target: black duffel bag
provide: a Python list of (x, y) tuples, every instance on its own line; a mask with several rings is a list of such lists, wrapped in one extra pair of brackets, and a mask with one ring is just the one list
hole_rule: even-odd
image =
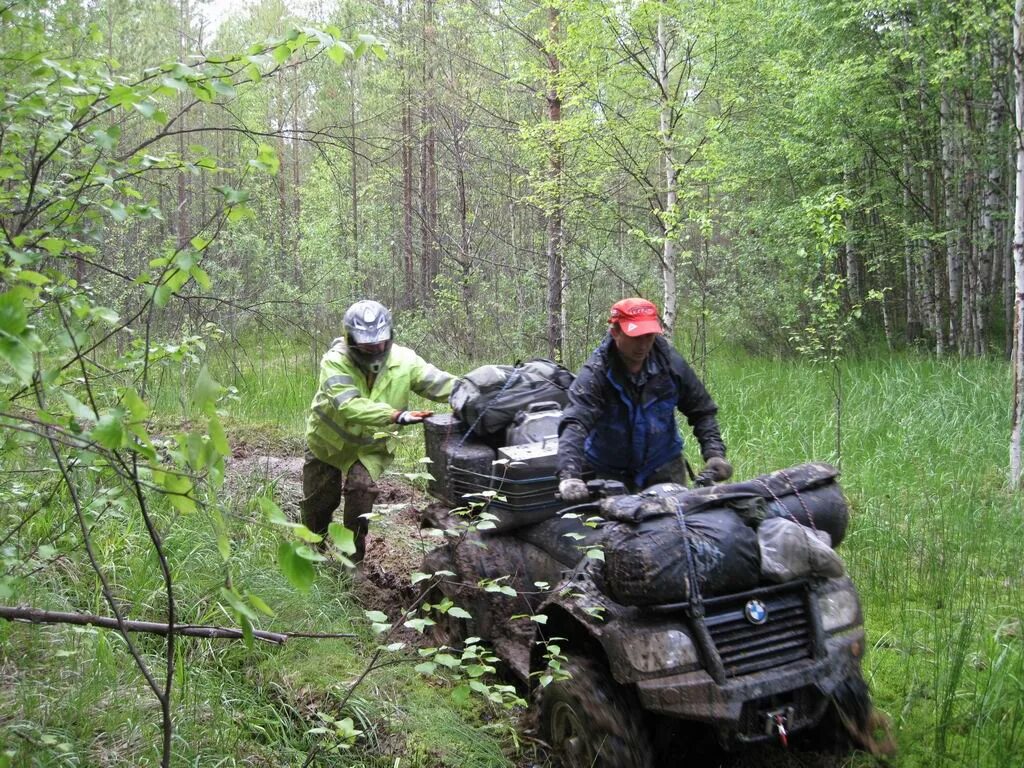
[(498, 365), (485, 365), (471, 371), (458, 380), (449, 399), (453, 413), (477, 435), (489, 436), (503, 431), (516, 417), (519, 412), (540, 401), (552, 401), (563, 407), (568, 401), (568, 390), (574, 378), (571, 372), (551, 360), (535, 359), (516, 366)]

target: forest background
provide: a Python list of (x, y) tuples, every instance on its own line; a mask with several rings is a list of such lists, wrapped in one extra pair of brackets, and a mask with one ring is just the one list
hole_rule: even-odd
[[(656, 299), (670, 332), (719, 400), (732, 457), (744, 476), (815, 458), (842, 462), (855, 520), (844, 554), (863, 595), (873, 647), (868, 670), (877, 701), (894, 716), (903, 765), (1021, 765), (1022, 757), (1021, 507), (1006, 485), (1014, 320), (1014, 7), (1003, 1), (554, 2), (414, 0), (306, 4), (250, 3), (211, 28), (206, 5), (185, 0), (72, 0), (60, 3), (8, 2), (0, 7), (0, 60), (6, 91), (0, 118), (0, 393), (0, 603), (154, 621), (235, 624), (249, 641), (138, 640), (106, 630), (0, 624), (0, 759), (13, 765), (216, 764), (317, 761), (371, 765), (522, 764), (529, 748), (486, 702), (474, 705), (389, 668), (374, 696), (338, 693), (378, 651), (344, 578), (313, 581), (316, 556), (272, 480), (238, 489), (223, 480), (243, 444), (297, 457), (317, 363), (353, 300), (370, 296), (395, 309), (397, 338), (452, 372), (544, 354), (576, 369), (604, 331), (607, 306), (627, 294)], [(278, 653), (251, 645), (254, 627), (356, 633), (355, 640)], [(417, 482), (419, 447), (406, 445), (398, 468)]]

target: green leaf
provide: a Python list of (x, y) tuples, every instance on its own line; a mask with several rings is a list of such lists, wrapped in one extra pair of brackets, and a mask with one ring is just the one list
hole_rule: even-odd
[(451, 669), (458, 667), (460, 665), (460, 661), (451, 655), (443, 653), (439, 653), (434, 657), (434, 661), (439, 664)]
[(134, 108), (145, 117), (151, 119), (157, 111), (157, 106), (155, 103), (148, 101), (144, 101), (133, 104)]
[(279, 64), (282, 64), (290, 58), (292, 51), (291, 47), (286, 44), (280, 44), (272, 52), (272, 56), (274, 61)]
[(24, 386), (31, 383), (35, 366), (32, 352), (21, 339), (9, 337), (0, 332), (0, 358), (6, 361), (15, 372), (19, 380)]
[(51, 237), (41, 239), (38, 244), (53, 256), (59, 256), (65, 249), (68, 244), (67, 240)]
[(189, 273), (193, 278), (201, 289), (208, 291), (212, 286), (212, 281), (208, 274), (200, 267), (197, 265), (189, 269)]
[(218, 94), (227, 98), (234, 98), (237, 94), (235, 87), (228, 80), (221, 78), (215, 78), (210, 81), (210, 85), (213, 91)]
[(332, 521), (328, 527), (328, 534), (335, 547), (337, 547), (343, 554), (350, 555), (355, 554), (356, 550), (353, 532), (340, 523)]
[(166, 492), (166, 496), (170, 504), (179, 511), (187, 514), (194, 513), (197, 509), (196, 501), (190, 496), (194, 486), (191, 479), (187, 476), (175, 473), (169, 472), (163, 474), (162, 486)]
[[(318, 552), (304, 544), (297, 544), (295, 548), (295, 555), (310, 562), (324, 562), (327, 558)], [(305, 527), (298, 524), (291, 526), (297, 529)]]
[(364, 616), (370, 621), (374, 623), (388, 623), (389, 619), (387, 615), (381, 611), (377, 610), (364, 610)]
[(245, 205), (235, 205), (229, 209), (227, 218), (230, 223), (235, 223), (250, 218), (254, 218), (255, 215), (251, 208)]
[(230, 455), (230, 447), (224, 430), (219, 418), (215, 414), (208, 420), (208, 431), (210, 439), (214, 449), (222, 456), (226, 456)]
[(283, 512), (271, 498), (263, 496), (257, 499), (257, 503), (269, 523), (283, 525), (292, 525)]
[(113, 125), (105, 129), (96, 129), (91, 134), (93, 140), (97, 146), (104, 150), (113, 150), (116, 146), (121, 134), (120, 127)]
[(127, 220), (128, 214), (127, 210), (123, 204), (117, 201), (111, 201), (108, 205), (100, 206), (109, 213), (114, 220), (118, 222), (123, 222)]
[(291, 585), (301, 592), (306, 593), (312, 585), (315, 577), (314, 567), (311, 562), (297, 555), (294, 543), (282, 541), (278, 549), (278, 562), (281, 572)]
[(343, 42), (338, 41), (326, 49), (327, 54), (332, 61), (338, 64), (343, 64), (348, 56), (353, 53), (352, 48)]
[(403, 623), (404, 626), (421, 634), (423, 633), (426, 627), (436, 624), (433, 620), (426, 618), (419, 618), (417, 619), (411, 619)]
[[(176, 76), (170, 76), (162, 78), (161, 83), (164, 89), (169, 91), (158, 95), (173, 95), (174, 93), (188, 91), (188, 85), (181, 74), (176, 73)], [(186, 72), (191, 72), (186, 67)]]
[(257, 615), (247, 603), (234, 590), (224, 587), (220, 587), (220, 596), (225, 599), (238, 616), (243, 616), (251, 621), (257, 620)]
[(135, 389), (126, 389), (123, 393), (122, 398), (123, 402), (134, 421), (143, 422), (149, 417), (149, 410), (145, 403), (141, 398)]
[(268, 616), (272, 617), (276, 615), (269, 605), (262, 599), (258, 596), (252, 593), (248, 593), (246, 597), (250, 604), (251, 604), (258, 610)]
[(464, 609), (457, 606), (455, 606), (448, 610), (448, 615), (455, 618), (464, 619), (472, 619), (472, 615)]
[(28, 295), (27, 289), (17, 288), (0, 294), (0, 332), (16, 337), (21, 336), (27, 328), (28, 318), (25, 302)]
[(249, 194), (244, 190), (239, 190), (226, 185), (215, 186), (214, 190), (221, 194), (224, 198), (226, 204), (232, 206), (246, 202), (249, 198)]
[(298, 524), (293, 527), (293, 531), (297, 538), (305, 542), (315, 544), (322, 541), (322, 536), (311, 531), (304, 525)]
[(72, 415), (79, 419), (93, 422), (97, 421), (97, 417), (93, 410), (68, 392), (62, 391), (62, 396), (68, 405)]
[(270, 144), (261, 143), (258, 148), (256, 158), (250, 161), (250, 165), (266, 171), (273, 175), (278, 173), (280, 165), (280, 161), (274, 148)]
[(223, 560), (226, 561), (230, 559), (231, 551), (231, 544), (228, 536), (224, 531), (217, 533), (217, 544), (218, 550)]
[(97, 306), (90, 309), (90, 315), (95, 318), (110, 325), (118, 324), (120, 317), (116, 311), (107, 307)]
[(210, 375), (207, 367), (204, 363), (200, 370), (193, 393), (192, 403), (200, 411), (206, 413), (208, 408), (212, 408), (215, 404), (218, 397), (224, 392), (225, 388), (214, 380)]
[(103, 447), (109, 450), (116, 450), (122, 446), (125, 436), (124, 424), (125, 412), (119, 408), (114, 408), (105, 411), (100, 417), (96, 426), (91, 430), (90, 435), (93, 440)]
[(113, 106), (119, 106), (130, 105), (137, 101), (140, 97), (139, 93), (134, 89), (125, 85), (117, 85), (110, 90), (107, 96), (109, 103)]
[(423, 662), (414, 666), (414, 671), (423, 675), (432, 675), (436, 672), (437, 666), (434, 662)]

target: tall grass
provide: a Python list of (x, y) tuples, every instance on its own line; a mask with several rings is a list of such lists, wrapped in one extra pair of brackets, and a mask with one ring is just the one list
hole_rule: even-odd
[[(851, 504), (851, 530), (840, 550), (862, 594), (872, 649), (866, 667), (878, 703), (893, 715), (901, 750), (899, 766), (1024, 766), (1024, 734), (1019, 720), (1024, 713), (1024, 642), (1021, 631), (1024, 614), (1024, 516), (1020, 497), (1005, 488), (1009, 433), (1010, 382), (1007, 365), (992, 361), (940, 361), (911, 355), (850, 361), (844, 367), (842, 482)], [(723, 428), (738, 474), (747, 476), (810, 460), (836, 461), (833, 400), (826, 375), (813, 372), (803, 363), (734, 357), (711, 361), (708, 384), (720, 405)]]

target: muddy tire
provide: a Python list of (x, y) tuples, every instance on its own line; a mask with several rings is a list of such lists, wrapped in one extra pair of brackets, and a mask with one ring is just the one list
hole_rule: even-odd
[[(474, 632), (465, 620), (450, 616), (447, 612), (431, 611), (430, 618), (436, 623), (429, 628), (429, 636), (436, 645), (458, 646)], [(454, 564), (449, 545), (442, 545), (427, 553), (423, 561), (422, 570), (427, 573), (433, 573), (442, 570), (454, 570)], [(431, 604), (440, 604), (447, 598), (452, 599), (457, 605), (460, 597), (458, 589), (450, 586), (446, 583), (437, 583), (426, 596), (424, 602)]]
[(540, 692), (540, 729), (542, 738), (552, 747), (557, 762), (564, 768), (653, 768), (654, 753), (642, 710), (632, 692), (616, 685), (604, 668), (595, 662), (571, 656), (564, 667), (572, 678), (553, 682)]
[(837, 756), (846, 755), (858, 748), (880, 758), (892, 757), (896, 751), (891, 731), (891, 723), (886, 715), (874, 709), (866, 683), (858, 673), (843, 681), (829, 702), (823, 718), (818, 725), (803, 737), (802, 742), (805, 748)]

